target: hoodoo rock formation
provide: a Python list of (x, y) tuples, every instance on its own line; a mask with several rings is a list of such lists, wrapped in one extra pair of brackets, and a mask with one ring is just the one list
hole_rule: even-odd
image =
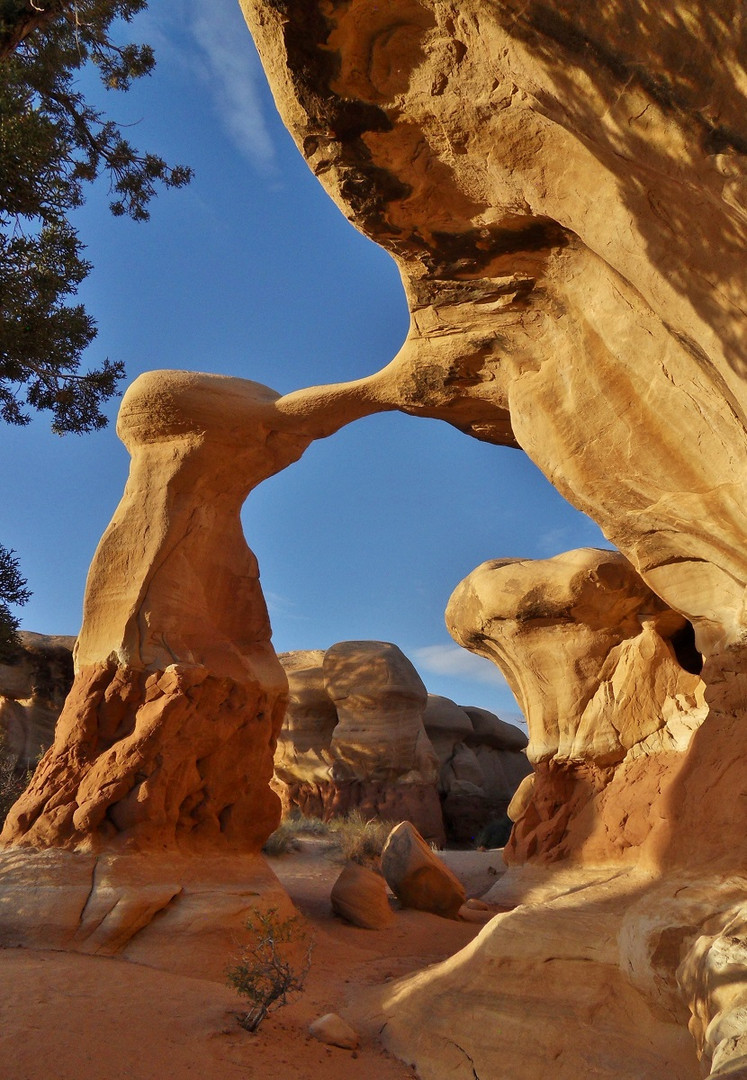
[(666, 815), (659, 808), (684, 761), (683, 753), (707, 712), (700, 675), (701, 660), (692, 643), (690, 624), (649, 589), (621, 554), (605, 550), (583, 549), (542, 561), (496, 560), (477, 568), (453, 593), (445, 616), (453, 637), (462, 644), (499, 664), (524, 710), (531, 734), (527, 754), (535, 767), (511, 809), (516, 821), (510, 847), (510, 861), (571, 859), (599, 865), (609, 861), (640, 863), (646, 844), (660, 843)]
[[(579, 551), (536, 564), (497, 561), (478, 568), (452, 601), (450, 620), (465, 645), (498, 659), (529, 711), (535, 774), (511, 804), (517, 823), (512, 866), (489, 896), (504, 909), (467, 950), (445, 963), (388, 985), (368, 1013), (370, 1025), (427, 1080), (497, 1076), (655, 1080), (747, 1076), (745, 898), (747, 894), (747, 355), (744, 348), (747, 122), (743, 8), (740, 3), (538, 0), (241, 0), (281, 114), (310, 167), (349, 219), (396, 258), (412, 312), (410, 333), (397, 358), (370, 379), (283, 396), (243, 380), (156, 372), (133, 383), (122, 404), (119, 429), (134, 458), (125, 496), (91, 566), (74, 686), (50, 750), (3, 832), (5, 843), (75, 849), (164, 848), (256, 851), (278, 814), (267, 787), (286, 694), (286, 677), (273, 652), (255, 562), (241, 535), (238, 510), (252, 487), (298, 458), (310, 442), (367, 413), (388, 409), (443, 419), (476, 439), (523, 449), (567, 498), (595, 519), (622, 554)], [(88, 902), (89, 864), (82, 866), (76, 903), (95, 924), (106, 897)], [(347, 714), (338, 747), (349, 770), (361, 769)], [(418, 754), (407, 719), (394, 767)], [(169, 904), (181, 886), (160, 881), (150, 907)]]
[(412, 664), (395, 644), (374, 641), (339, 642), (327, 650), (292, 652), (278, 656), (288, 676), (289, 700), (275, 755), (275, 787), (287, 812), (296, 808), (312, 816), (330, 818), (357, 808), (368, 818), (410, 820), (429, 841), (474, 840), (484, 825), (504, 814), (522, 778), (531, 770), (525, 754), (526, 739), (521, 730), (482, 709), (463, 709), (448, 699), (429, 694)]
[(428, 693), (413, 665), (395, 644), (372, 641), (339, 642), (325, 652), (286, 654), (281, 658), (289, 676), (290, 700), (274, 766), (280, 793), (287, 810), (294, 806), (321, 816), (341, 814), (357, 808), (369, 817), (412, 820), (425, 835), (439, 842), (445, 839), (436, 782), (438, 764), (422, 723)]
[(244, 540), (239, 513), (252, 487), (299, 458), (311, 441), (370, 409), (362, 383), (308, 392), (299, 411), (296, 394), (283, 398), (255, 382), (218, 376), (165, 371), (142, 375), (126, 392), (118, 417), (118, 432), (133, 458), (125, 493), (94, 557), (88, 579), (81, 632), (75, 647), (76, 680), (57, 724), (55, 741), (41, 762), (30, 785), (9, 816), (1, 837), (5, 843), (79, 850), (192, 849), (257, 851), (278, 821), (280, 804), (269, 788), (275, 742), (285, 709), (287, 681), (270, 643), (270, 627), (254, 557)]
[[(438, 758), (440, 766), (438, 785), (447, 836), (456, 841), (476, 841), (487, 825), (498, 826), (499, 835), (504, 832), (505, 813), (521, 782), (532, 771), (525, 752), (528, 739), (520, 729), (503, 721), (489, 711), (473, 707), (461, 707), (441, 695), (429, 695), (424, 718), (424, 726)], [(502, 841), (488, 846), (502, 846)]]

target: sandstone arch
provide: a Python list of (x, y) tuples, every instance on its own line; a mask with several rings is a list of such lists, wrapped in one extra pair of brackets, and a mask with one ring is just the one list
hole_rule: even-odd
[(285, 396), (245, 379), (172, 371), (141, 375), (127, 391), (119, 412), (118, 431), (133, 459), (124, 496), (95, 554), (87, 585), (82, 629), (75, 648), (76, 679), (56, 728), (55, 742), (41, 761), (29, 788), (10, 813), (2, 834), (4, 844), (89, 850), (198, 849), (257, 851), (278, 821), (279, 803), (269, 789), (275, 742), (285, 708), (287, 681), (270, 643), (270, 628), (254, 557), (243, 536), (238, 512), (252, 487), (300, 457), (311, 441), (378, 406), (367, 381), (309, 391), (309, 396)]
[[(702, 940), (718, 942), (744, 889), (745, 783), (745, 455), (744, 244), (746, 239), (744, 160), (747, 143), (741, 5), (602, 3), (592, 9), (577, 0), (350, 2), (241, 0), (281, 113), (309, 165), (346, 216), (393, 255), (402, 272), (412, 317), (409, 339), (385, 372), (387, 400), (408, 413), (438, 417), (485, 441), (521, 446), (563, 494), (598, 523), (660, 602), (693, 626), (707, 714), (688, 743), (648, 841), (657, 883), (570, 884), (553, 921), (525, 918), (528, 965), (516, 969), (536, 994), (551, 993), (546, 1050), (559, 1077), (576, 1076), (588, 1063), (565, 1038), (570, 1014), (583, 1026), (591, 1015), (605, 1015), (604, 986), (627, 1000), (636, 1020), (613, 1055), (616, 1076), (695, 1076), (698, 1068), (670, 1026), (687, 1020), (674, 975), (694, 930), (710, 913), (728, 912)], [(384, 1009), (390, 1043), (434, 1077), (450, 1067), (454, 1074), (544, 1076), (544, 1062), (526, 1059), (536, 1033), (521, 1026), (529, 1005), (497, 991), (488, 973), (510, 968), (523, 924), (517, 915), (446, 970), (394, 988)], [(744, 1071), (739, 1000), (745, 972), (731, 956), (727, 995), (696, 983), (708, 966), (694, 961), (682, 977), (695, 1019), (701, 1053), (715, 1076)], [(603, 967), (600, 999), (575, 1010), (564, 994), (574, 971), (560, 962), (552, 991), (546, 961), (567, 923), (563, 911), (585, 930), (569, 937), (569, 953)], [(455, 991), (466, 979), (502, 1019), (496, 1026), (489, 1007), (454, 1037)], [(660, 1055), (637, 1057), (632, 1047), (647, 1030)], [(604, 950), (622, 919), (627, 927), (620, 952)], [(433, 1054), (411, 1035), (423, 1025), (435, 1041)], [(520, 1056), (484, 1032), (503, 1027)], [(526, 867), (514, 896), (531, 895)], [(605, 1047), (586, 1042), (585, 1052), (604, 1055)], [(651, 916), (657, 906), (668, 928)]]
[[(694, 627), (708, 714), (695, 731), (659, 809), (663, 826), (650, 832), (648, 873), (636, 868), (542, 878), (552, 904), (533, 912), (531, 872), (509, 878), (522, 905), (451, 965), (397, 986), (381, 1002), (392, 1046), (438, 1076), (439, 1063), (412, 1033), (426, 1027), (443, 1065), (466, 1076), (503, 1067), (526, 1077), (545, 1076), (545, 1059), (555, 1059), (558, 1078), (576, 1076), (588, 1057), (618, 1076), (692, 1078), (698, 1068), (684, 1040), (688, 1007), (705, 1067), (723, 1076), (744, 1072), (742, 922), (747, 805), (745, 801), (746, 477), (744, 310), (745, 150), (744, 72), (740, 59), (741, 10), (738, 3), (600, 4), (592, 11), (578, 0), (404, 0), (241, 0), (284, 118), (312, 169), (351, 221), (394, 254), (402, 272), (413, 318), (407, 343), (392, 363), (369, 381), (278, 398), (262, 390), (248, 410), (265, 436), (256, 478), (357, 415), (385, 407), (443, 419), (481, 440), (522, 447), (569, 500), (597, 521), (654, 595)], [(69, 724), (7, 830), (6, 839), (74, 846), (112, 840), (111, 826), (128, 842), (161, 843), (126, 798), (141, 782), (125, 762), (108, 790), (88, 759), (90, 732)], [(180, 708), (199, 687), (251, 686), (283, 696), (260, 626), (247, 655), (227, 648), (204, 662), (191, 628), (182, 654), (138, 629), (163, 699), (176, 687)], [(549, 997), (541, 1061), (526, 1058), (528, 1001), (497, 994), (494, 973), (501, 966), (529, 989), (529, 1002)], [(116, 732), (122, 714), (147, 688), (125, 673), (117, 683), (108, 668), (102, 680), (113, 689), (104, 716), (98, 714), (99, 683), (80, 712)], [(78, 654), (91, 664), (140, 655), (129, 625), (108, 632), (91, 612), (92, 651)], [(205, 833), (257, 847), (248, 809), (224, 826), (217, 806), (206, 806)], [(619, 1039), (578, 1044), (577, 1031), (600, 1015)], [(476, 994), (456, 1039), (454, 998), (467, 978)], [(493, 1018), (499, 1009), (520, 1055), (511, 1060)], [(200, 457), (202, 435), (177, 423), (179, 439)], [(566, 1002), (581, 964), (590, 994)], [(715, 976), (710, 951), (728, 967), (728, 989)], [(90, 791), (71, 781), (81, 766), (92, 778)], [(265, 715), (263, 740), (269, 746), (274, 725)], [(646, 634), (620, 635), (615, 648)]]

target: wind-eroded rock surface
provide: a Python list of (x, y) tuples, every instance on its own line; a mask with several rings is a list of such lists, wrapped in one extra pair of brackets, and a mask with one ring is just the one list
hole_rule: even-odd
[(568, 499), (592, 516), (661, 597), (694, 620), (703, 649), (741, 641), (747, 563), (741, 538), (745, 533), (744, 241), (747, 217), (745, 90), (739, 58), (740, 6), (733, 0), (715, 10), (706, 3), (653, 6), (634, 1), (590, 7), (579, 0), (464, 0), (351, 0), (343, 5), (322, 0), (241, 0), (282, 115), (310, 167), (350, 220), (393, 254), (400, 267), (412, 314), (409, 338), (388, 370), (385, 394), (398, 409), (448, 420), (478, 438), (523, 447)]
[[(392, 253), (400, 268), (412, 315), (408, 341), (377, 382), (381, 401), (413, 414), (438, 417), (485, 441), (522, 447), (569, 501), (595, 519), (641, 579), (613, 580), (621, 566), (582, 566), (558, 585), (569, 564), (480, 568), (471, 581), (489, 623), (463, 622), (470, 646), (499, 656), (530, 709), (536, 777), (517, 795), (515, 858), (564, 857), (626, 864), (639, 852), (662, 888), (644, 903), (579, 889), (553, 927), (555, 937), (567, 927), (567, 958), (548, 979), (558, 944), (531, 930), (522, 977), (532, 1008), (513, 1005), (494, 977), (512, 928), (487, 930), (452, 971), (454, 995), (473, 985), (472, 1020), (454, 1025), (462, 1011), (428, 973), (391, 992), (386, 1031), (393, 1045), (427, 1077), (489, 1075), (545, 1076), (548, 1059), (556, 1075), (696, 1076), (700, 1070), (681, 1038), (687, 1000), (703, 1070), (726, 1076), (744, 1071), (739, 996), (747, 978), (735, 944), (728, 953), (728, 994), (715, 975), (728, 927), (739, 925), (721, 886), (742, 872), (747, 854), (747, 752), (745, 729), (747, 537), (747, 460), (744, 243), (747, 230), (747, 134), (742, 10), (739, 3), (583, 3), (579, 0), (347, 0), (241, 0), (282, 116), (314, 173), (354, 224)], [(682, 873), (710, 899), (673, 919), (670, 937), (654, 941), (644, 930), (668, 905), (668, 875)], [(585, 980), (599, 988), (577, 1009), (567, 1001), (575, 956), (584, 959)], [(716, 923), (698, 937), (712, 960), (691, 961), (679, 991), (675, 975), (709, 913)], [(579, 1036), (600, 1015), (626, 1034), (619, 1043)], [(450, 1015), (436, 1054), (425, 1047), (438, 1025), (431, 1006), (436, 988)], [(538, 996), (548, 999), (547, 1043), (532, 1060)], [(628, 908), (639, 929), (608, 954), (605, 949)], [(616, 1002), (627, 1000), (634, 1026), (601, 1003), (614, 981)], [(523, 1057), (508, 1061), (499, 1032), (506, 1030)], [(608, 616), (593, 611), (600, 596), (611, 604)], [(661, 986), (676, 995), (662, 1013)], [(683, 657), (702, 656), (702, 672)]]
[[(525, 712), (530, 732), (528, 755), (534, 766), (510, 810), (516, 822), (510, 845), (510, 860), (573, 858), (591, 863), (641, 861), (643, 848), (650, 850), (655, 830), (657, 854), (669, 839), (660, 833), (678, 828), (660, 809), (654, 809), (677, 776), (693, 734), (707, 714), (700, 671), (702, 660), (693, 646), (691, 625), (654, 595), (619, 552), (583, 548), (544, 561), (497, 560), (481, 565), (454, 591), (447, 609), (447, 624), (458, 642), (494, 661), (502, 669)], [(691, 838), (690, 859), (698, 842)], [(711, 856), (718, 842), (708, 841)]]
[[(241, 536), (238, 512), (251, 487), (298, 458), (310, 442), (367, 413), (387, 409), (443, 419), (476, 438), (524, 449), (565, 496), (597, 521), (627, 561), (580, 552), (536, 565), (494, 562), (474, 572), (454, 632), (504, 665), (529, 711), (536, 776), (516, 795), (514, 859), (575, 864), (518, 867), (494, 901), (507, 908), (460, 957), (385, 990), (376, 1023), (392, 1046), (428, 1080), (509, 1074), (528, 1080), (585, 1075), (643, 1078), (745, 1075), (745, 943), (743, 909), (747, 855), (747, 468), (744, 241), (747, 230), (747, 129), (740, 3), (548, 0), (241, 0), (282, 115), (309, 165), (347, 216), (398, 260), (411, 310), (410, 335), (395, 360), (367, 380), (279, 397), (256, 383), (158, 372), (137, 380), (123, 401), (119, 428), (134, 458), (126, 493), (91, 567), (71, 710), (2, 836), (7, 842), (69, 847), (226, 845), (255, 851), (277, 813), (266, 787), (286, 694), (286, 678), (273, 653), (255, 563)], [(230, 793), (220, 779), (228, 746), (251, 756), (252, 782)], [(341, 760), (353, 772), (362, 765), (347, 715), (340, 738)], [(394, 758), (401, 769), (415, 745), (407, 716)], [(465, 781), (475, 762), (455, 749), (453, 779)], [(182, 719), (194, 735), (194, 750), (179, 745)]]
[(239, 513), (252, 487), (299, 458), (310, 442), (371, 409), (360, 383), (308, 391), (299, 410), (296, 394), (281, 398), (272, 390), (247, 380), (163, 370), (140, 376), (125, 394), (118, 417), (118, 433), (132, 455), (131, 469), (124, 495), (94, 557), (87, 584), (82, 628), (75, 647), (76, 680), (59, 719), (54, 743), (42, 759), (30, 786), (9, 814), (1, 837), (6, 844), (91, 850), (164, 848), (258, 850), (279, 819), (279, 801), (269, 788), (275, 742), (286, 704), (287, 680), (270, 642), (270, 627), (255, 558), (244, 540)]
[(474, 840), (487, 822), (502, 817), (522, 778), (531, 770), (524, 751), (526, 739), (522, 732), (484, 709), (461, 708), (447, 698), (429, 694), (413, 665), (395, 644), (375, 641), (339, 642), (327, 650), (288, 652), (278, 656), (288, 676), (289, 700), (275, 755), (275, 786), (287, 811), (298, 809), (307, 814), (327, 818), (358, 809), (368, 818), (411, 821), (430, 841)]

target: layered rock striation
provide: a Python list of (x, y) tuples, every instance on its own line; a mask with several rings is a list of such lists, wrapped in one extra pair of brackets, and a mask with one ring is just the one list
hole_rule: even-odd
[[(522, 448), (566, 497), (597, 522), (631, 567), (587, 565), (577, 554), (540, 566), (488, 564), (472, 576), (473, 608), (457, 629), (473, 648), (499, 656), (529, 708), (535, 779), (517, 800), (516, 860), (572, 862), (581, 876), (556, 904), (552, 938), (541, 934), (542, 908), (485, 932), (450, 973), (417, 977), (389, 993), (386, 1037), (427, 1075), (545, 1075), (548, 1059), (559, 1078), (589, 1072), (619, 1076), (741, 1075), (744, 1070), (740, 990), (747, 982), (734, 906), (747, 857), (745, 724), (747, 357), (744, 346), (747, 129), (741, 5), (619, 3), (590, 7), (579, 0), (406, 0), (402, 3), (241, 0), (282, 116), (311, 168), (347, 217), (392, 254), (400, 268), (411, 312), (410, 334), (400, 353), (381, 374), (380, 399), (412, 414), (438, 417), (485, 441)], [(522, 918), (526, 999), (549, 998), (539, 1062), (524, 1053), (534, 1037), (521, 1018), (535, 1013), (490, 979)], [(625, 1034), (619, 1043), (580, 1036), (594, 1016)], [(455, 1001), (467, 983), (474, 989), (469, 1020), (454, 1031)], [(598, 861), (628, 884), (597, 889), (590, 862)], [(580, 960), (594, 993), (568, 1006)], [(502, 1040), (484, 1035), (506, 1029), (523, 1057), (509, 1060)], [(703, 1067), (680, 1038), (689, 1014)], [(439, 1028), (431, 988), (447, 1011)], [(670, 926), (655, 934), (657, 904)], [(422, 1028), (436, 1052), (412, 1034)], [(689, 963), (696, 938), (705, 950)]]
[[(126, 493), (91, 567), (73, 691), (52, 747), (4, 830), (5, 842), (42, 847), (224, 847), (255, 850), (278, 814), (267, 785), (286, 694), (286, 678), (273, 653), (255, 563), (242, 537), (237, 512), (251, 487), (298, 458), (310, 442), (367, 413), (386, 409), (439, 418), (486, 442), (522, 448), (570, 501), (597, 521), (622, 557), (580, 551), (536, 564), (500, 561), (477, 568), (450, 609), (455, 635), (501, 662), (529, 713), (535, 776), (515, 797), (514, 866), (493, 899), (508, 908), (458, 958), (386, 989), (374, 1025), (424, 1077), (497, 1075), (577, 1077), (739, 1076), (745, 1072), (744, 866), (747, 862), (747, 606), (747, 458), (744, 241), (747, 230), (747, 138), (741, 8), (737, 2), (587, 5), (579, 0), (241, 0), (282, 116), (310, 166), (348, 218), (398, 260), (412, 316), (407, 340), (395, 360), (367, 380), (280, 397), (255, 383), (176, 373), (154, 373), (135, 382), (123, 401), (119, 428), (134, 458)], [(339, 748), (346, 776), (370, 765), (371, 744), (356, 746), (355, 716), (344, 715)], [(392, 756), (399, 770), (417, 753), (407, 712)], [(454, 751), (453, 780), (470, 783), (471, 755)], [(241, 789), (229, 781), (237, 756), (254, 779)]]
[(282, 399), (272, 390), (247, 380), (164, 370), (140, 376), (124, 395), (117, 428), (133, 459), (124, 495), (93, 559), (86, 590), (82, 628), (75, 647), (75, 682), (59, 718), (54, 743), (42, 760), (29, 787), (10, 813), (1, 836), (4, 844), (82, 850), (258, 850), (279, 819), (279, 801), (269, 788), (275, 744), (286, 705), (287, 680), (270, 642), (270, 627), (255, 558), (244, 540), (239, 513), (251, 488), (298, 458), (314, 438), (330, 434), (343, 423), (371, 409), (361, 383), (308, 391), (300, 408), (295, 394)]
[(653, 593), (619, 552), (583, 548), (541, 561), (497, 560), (481, 565), (454, 591), (447, 609), (447, 622), (455, 640), (499, 664), (525, 712), (531, 735), (527, 752), (534, 768), (510, 807), (515, 823), (508, 856), (511, 861), (572, 859), (593, 864), (640, 862), (647, 852), (652, 862), (677, 826), (661, 808), (683, 765), (690, 740), (707, 715), (699, 654), (694, 648), (690, 623)]
[(527, 743), (522, 731), (483, 709), (470, 709), (477, 719), (448, 699), (429, 694), (413, 665), (397, 646), (386, 642), (354, 641), (337, 643), (327, 650), (282, 653), (279, 657), (289, 680), (289, 700), (276, 751), (274, 785), (287, 812), (296, 808), (309, 815), (328, 818), (359, 809), (366, 817), (411, 821), (427, 839), (440, 843), (446, 839), (473, 840), (487, 822), (503, 815), (519, 783), (530, 770), (523, 748)]

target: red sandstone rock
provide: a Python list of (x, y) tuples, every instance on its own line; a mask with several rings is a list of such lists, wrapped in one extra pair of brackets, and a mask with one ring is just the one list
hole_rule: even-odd
[(294, 394), (282, 398), (269, 388), (241, 379), (163, 370), (140, 376), (123, 396), (117, 429), (133, 459), (124, 495), (98, 547), (88, 576), (82, 626), (75, 649), (76, 679), (58, 724), (54, 743), (39, 766), (31, 786), (5, 822), (3, 843), (42, 847), (103, 848), (228, 847), (257, 852), (279, 819), (279, 801), (269, 788), (273, 754), (286, 702), (287, 680), (270, 642), (270, 627), (254, 556), (244, 540), (239, 514), (252, 487), (302, 455), (308, 444), (372, 408), (358, 384), (310, 391), (300, 409)]
[(404, 907), (409, 907), (433, 913), (448, 918), (456, 918), (466, 898), (465, 889), (455, 876), (433, 852), (410, 822), (404, 821), (392, 830), (382, 853), (382, 870), (387, 883)]
[(394, 914), (389, 906), (384, 878), (380, 874), (369, 868), (350, 861), (345, 867), (332, 888), (331, 901), (333, 912), (357, 926), (368, 929), (384, 929), (394, 921)]

